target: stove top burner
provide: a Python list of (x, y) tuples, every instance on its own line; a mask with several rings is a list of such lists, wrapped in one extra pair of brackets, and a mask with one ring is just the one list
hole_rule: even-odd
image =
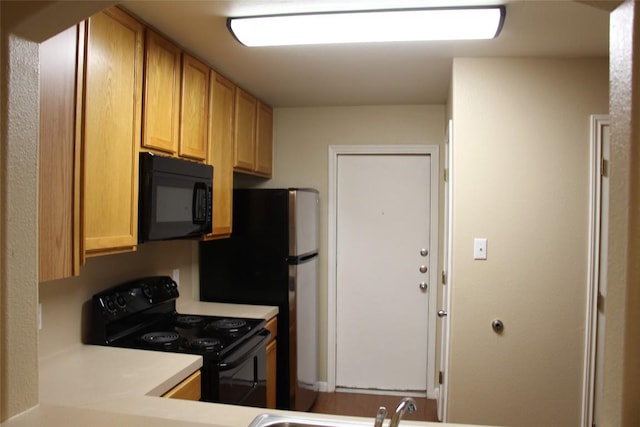
[(244, 319), (234, 318), (224, 318), (212, 322), (205, 326), (205, 330), (208, 332), (215, 333), (235, 334), (240, 333), (250, 328)]
[(176, 315), (175, 322), (176, 326), (181, 327), (194, 327), (202, 325), (205, 321), (202, 316), (194, 315)]
[(150, 332), (143, 335), (140, 338), (141, 341), (147, 344), (158, 347), (169, 346), (176, 344), (180, 340), (180, 336), (178, 333), (169, 331), (159, 331), (157, 332)]
[(200, 350), (212, 350), (221, 347), (222, 344), (220, 340), (216, 338), (197, 338), (189, 341), (189, 347)]

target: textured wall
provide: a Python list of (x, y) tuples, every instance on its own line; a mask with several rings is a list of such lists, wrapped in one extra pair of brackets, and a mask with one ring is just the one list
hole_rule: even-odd
[(640, 107), (638, 80), (640, 73), (638, 57), (640, 53), (640, 10), (636, 2), (628, 1), (611, 15), (610, 66), (611, 151), (609, 253), (607, 287), (605, 306), (606, 317), (603, 402), (602, 413), (603, 425), (620, 426), (640, 426), (640, 343), (639, 337), (640, 323), (640, 230), (640, 152), (640, 124), (638, 112)]
[(37, 363), (38, 357), (37, 334), (37, 210), (38, 182), (37, 178), (38, 104), (38, 43), (114, 2), (95, 1), (75, 2), (39, 2), (1, 1), (0, 5), (1, 35), (0, 121), (1, 125), (0, 168), (2, 186), (0, 190), (1, 201), (0, 282), (1, 288), (0, 311), (1, 326), (0, 335), (0, 422), (35, 405), (38, 401)]
[(36, 404), (38, 400), (37, 387), (37, 325), (36, 320), (37, 284), (37, 184), (38, 94), (38, 45), (15, 36), (3, 34), (2, 63), (2, 166), (2, 218), (1, 265), (2, 301), (2, 370), (1, 400), (3, 418), (12, 416)]

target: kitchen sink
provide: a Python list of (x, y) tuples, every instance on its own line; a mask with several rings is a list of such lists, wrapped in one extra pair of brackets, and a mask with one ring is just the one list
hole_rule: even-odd
[(373, 424), (373, 416), (371, 421), (355, 421), (332, 418), (307, 418), (295, 415), (288, 416), (267, 414), (263, 414), (258, 416), (250, 423), (248, 427), (366, 427), (371, 427)]

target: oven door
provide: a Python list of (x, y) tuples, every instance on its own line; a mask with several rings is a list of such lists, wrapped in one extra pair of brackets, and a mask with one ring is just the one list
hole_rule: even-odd
[(257, 407), (266, 407), (266, 344), (270, 335), (267, 330), (262, 330), (230, 355), (219, 363), (219, 403), (224, 403)]

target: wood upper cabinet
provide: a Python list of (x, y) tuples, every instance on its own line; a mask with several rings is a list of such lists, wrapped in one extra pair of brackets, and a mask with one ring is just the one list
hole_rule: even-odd
[(258, 100), (257, 113), (257, 124), (256, 149), (255, 172), (260, 175), (264, 176), (271, 177), (272, 173), (273, 153), (273, 115), (272, 108)]
[(44, 281), (70, 277), (79, 274), (82, 253), (80, 187), (81, 170), (80, 153), (81, 105), (78, 101), (82, 88), (82, 72), (84, 53), (84, 22), (47, 40), (40, 45), (40, 114), (39, 169), (39, 280)]
[(180, 133), (179, 156), (202, 161), (207, 159), (208, 127), (209, 115), (208, 111), (209, 105), (209, 74), (210, 70), (208, 66), (187, 54), (183, 54), (182, 69), (182, 92), (180, 122)]
[(234, 169), (241, 171), (253, 172), (255, 165), (256, 129), (257, 98), (238, 87), (236, 88), (235, 103), (235, 132), (234, 155)]
[(237, 87), (236, 93), (235, 134), (234, 171), (267, 177), (271, 177), (272, 173), (273, 127), (273, 116), (272, 109), (252, 95)]
[(138, 152), (140, 147), (143, 52), (144, 28), (140, 23), (118, 8), (112, 8), (91, 17), (88, 21), (87, 30), (85, 73), (83, 146), (84, 150), (84, 182), (83, 191), (85, 250), (86, 255), (93, 255), (134, 250), (137, 244), (138, 174)]
[(173, 155), (177, 153), (179, 138), (181, 67), (181, 49), (152, 30), (147, 29), (145, 40), (145, 53), (144, 102), (142, 126), (142, 144), (143, 148), (159, 150)]
[(213, 193), (213, 224), (212, 233), (205, 238), (216, 238), (230, 236), (232, 229), (233, 169), (234, 147), (234, 131), (235, 85), (224, 77), (212, 71), (210, 77), (210, 91), (209, 154), (208, 163), (214, 167)]

